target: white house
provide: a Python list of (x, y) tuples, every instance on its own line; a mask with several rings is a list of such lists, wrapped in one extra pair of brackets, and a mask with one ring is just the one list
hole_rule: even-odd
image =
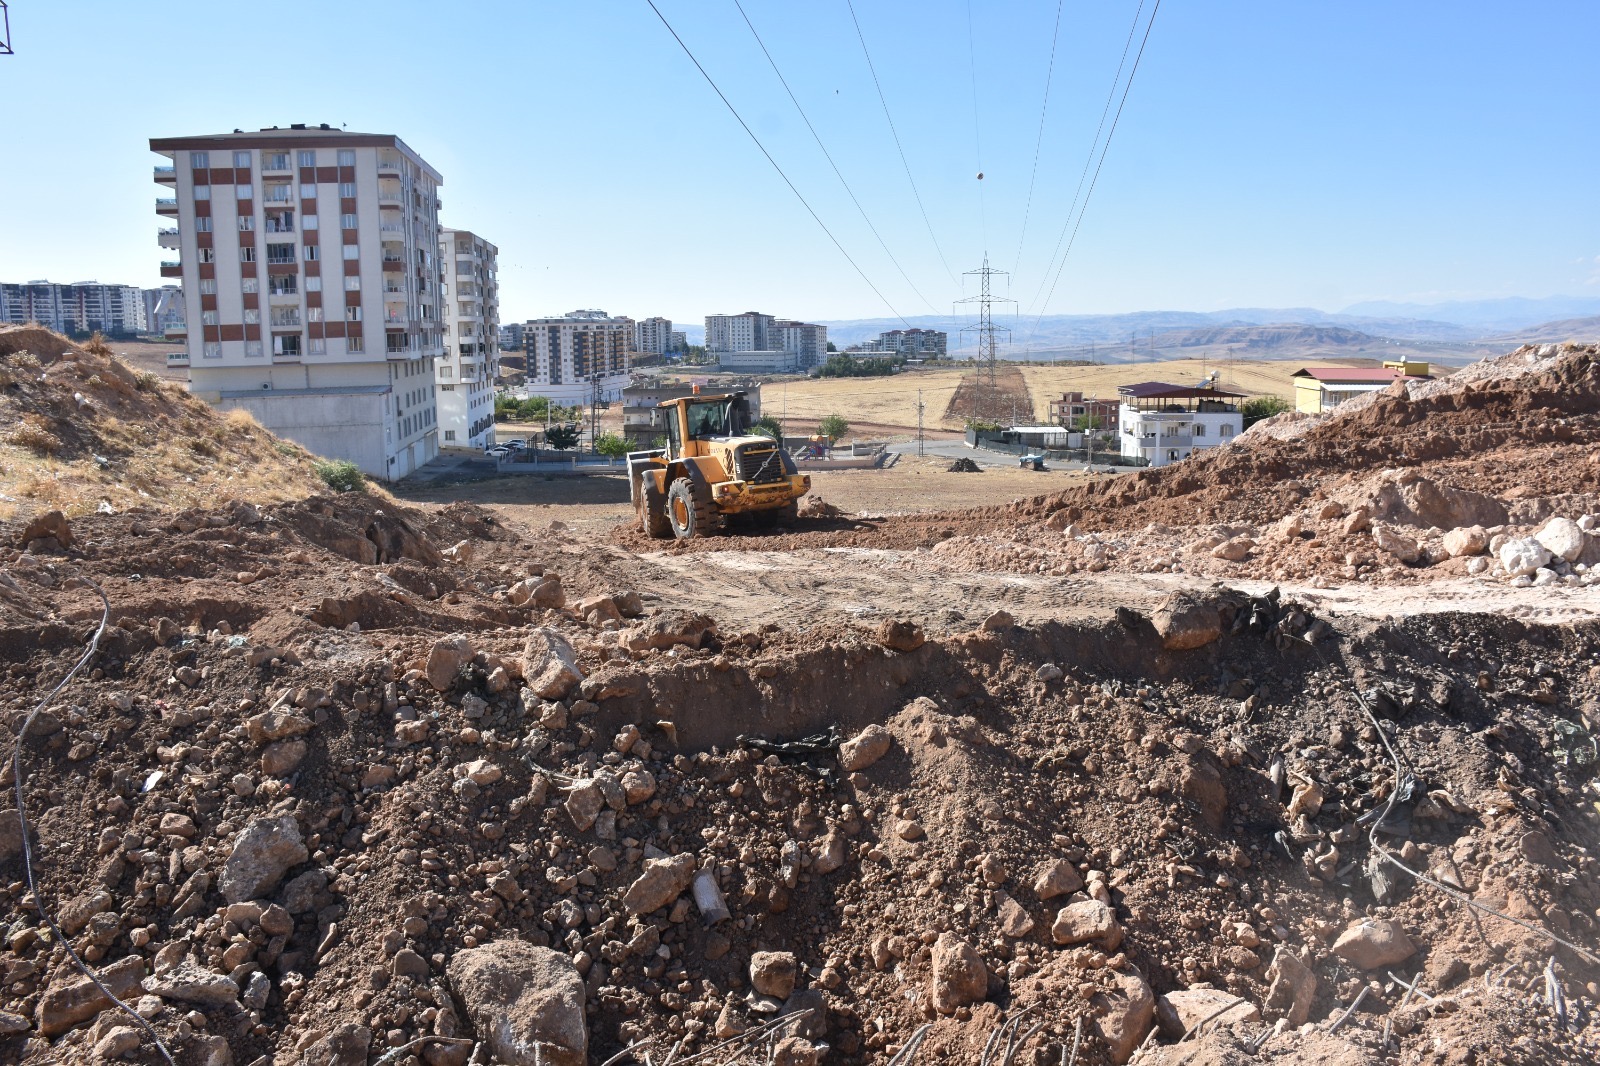
[(1224, 444), (1242, 431), (1242, 417), (1236, 401), (1244, 396), (1209, 383), (1199, 387), (1182, 386), (1159, 382), (1146, 382), (1120, 387), (1119, 426), (1120, 453), (1124, 456), (1145, 458), (1153, 468), (1188, 459), (1194, 452)]

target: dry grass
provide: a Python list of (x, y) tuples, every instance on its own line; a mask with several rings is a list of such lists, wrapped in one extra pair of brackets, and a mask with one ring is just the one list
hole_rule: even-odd
[(30, 450), (37, 455), (46, 456), (56, 454), (62, 448), (62, 441), (52, 430), (50, 422), (38, 414), (27, 414), (22, 417), (17, 424), (7, 435), (7, 443)]

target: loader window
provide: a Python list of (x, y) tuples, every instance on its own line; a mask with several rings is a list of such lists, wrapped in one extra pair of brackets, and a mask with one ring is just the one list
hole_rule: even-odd
[(703, 439), (717, 437), (727, 437), (733, 435), (730, 423), (730, 402), (725, 400), (716, 402), (694, 403), (688, 405), (687, 416), (689, 436), (693, 439)]

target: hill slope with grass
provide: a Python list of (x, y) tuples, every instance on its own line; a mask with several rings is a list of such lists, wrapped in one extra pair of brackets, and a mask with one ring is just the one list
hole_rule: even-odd
[(0, 326), (0, 519), (58, 508), (70, 517), (99, 510), (121, 511), (143, 505), (186, 507), (232, 499), (263, 503), (297, 499), (325, 489), (317, 470), (319, 460), (298, 445), (275, 437), (242, 411), (223, 413), (190, 396), (180, 385), (126, 366), (98, 339), (78, 345), (44, 328)]

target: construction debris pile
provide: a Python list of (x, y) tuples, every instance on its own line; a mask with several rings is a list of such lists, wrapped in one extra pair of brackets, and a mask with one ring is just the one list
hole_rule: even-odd
[[(30, 893), (17, 812), (0, 811), (0, 855), (11, 912), (0, 960), (0, 1054), (17, 1063), (161, 1061), (154, 1038), (92, 986), (38, 912), (42, 904), (74, 949), (183, 1064), (546, 1063), (873, 1063), (1576, 1063), (1598, 1056), (1600, 623), (1552, 625), (1454, 613), (1372, 623), (1329, 618), (1296, 597), (1193, 583), (1150, 610), (1121, 609), (1097, 622), (1021, 621), (1000, 609), (959, 627), (906, 615), (799, 631), (730, 622), (680, 608), (632, 554), (553, 528), (531, 537), (466, 504), (425, 511), (350, 492), (270, 505), (234, 501), (73, 517), (43, 512), (0, 526), (0, 717), (13, 737), (107, 621), (91, 662), (28, 726), (20, 755), (38, 897)], [(1551, 545), (1557, 527), (1488, 475), (1469, 489), (1444, 457), (1425, 476), (1441, 493), (1477, 491), (1508, 508), (1500, 522), (1473, 514), (1497, 560), (1524, 529), (1584, 584), (1588, 538), (1572, 559)], [(1110, 544), (1126, 534), (1090, 493), (1007, 511), (1018, 539)], [(1530, 462), (1537, 448), (1594, 446), (1587, 415), (1573, 414), (1570, 444), (1516, 442), (1545, 431), (1537, 418), (1501, 428), (1529, 483), (1581, 485), (1581, 477)], [(1205, 524), (1244, 524), (1217, 488), (1170, 492), (1184, 472), (1135, 484), (1131, 507), (1198, 506)], [(1279, 481), (1298, 511), (1348, 500), (1329, 485)], [(1422, 481), (1395, 476), (1379, 524), (1418, 506)], [(972, 517), (928, 519), (928, 541), (947, 552)], [(1297, 534), (1309, 545), (1334, 516)]]

